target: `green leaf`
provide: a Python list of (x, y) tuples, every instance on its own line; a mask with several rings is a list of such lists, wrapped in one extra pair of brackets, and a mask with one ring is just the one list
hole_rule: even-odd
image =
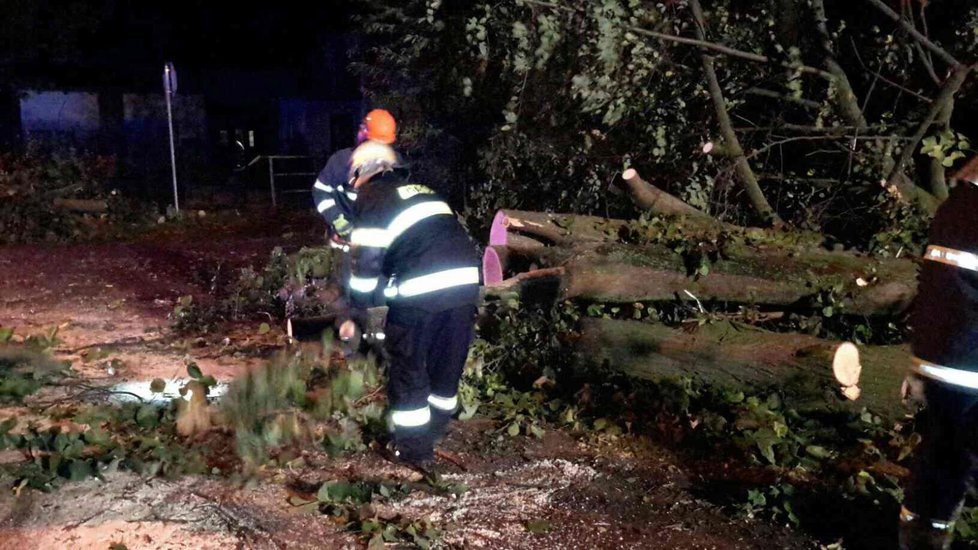
[(12, 338), (14, 333), (14, 329), (10, 327), (0, 327), (0, 342), (5, 344), (9, 342)]
[(531, 424), (529, 428), (530, 434), (539, 439), (545, 435), (545, 431), (541, 428), (535, 424)]
[(806, 453), (815, 458), (820, 459), (826, 459), (831, 457), (832, 453), (828, 450), (823, 447), (815, 445), (810, 445), (806, 447)]
[(187, 366), (187, 371), (189, 376), (194, 379), (200, 379), (203, 375), (201, 370), (198, 365), (194, 362), (190, 362)]
[(271, 329), (270, 325), (267, 323), (261, 323), (258, 332), (261, 335), (267, 334)]
[(382, 533), (376, 533), (371, 537), (366, 550), (384, 550), (385, 546), (384, 538)]
[(140, 427), (151, 428), (158, 426), (158, 419), (157, 410), (153, 405), (145, 404), (138, 409), (136, 415), (136, 422)]
[(0, 435), (4, 435), (8, 433), (12, 429), (17, 425), (17, 419), (14, 415), (0, 422)]
[(526, 526), (527, 531), (534, 534), (545, 534), (550, 532), (552, 528), (552, 524), (548, 520), (542, 519), (538, 519), (536, 520), (532, 520), (527, 523)]
[(479, 403), (478, 402), (474, 403), (463, 403), (462, 409), (463, 409), (458, 418), (462, 421), (467, 421), (474, 417), (479, 407)]
[(199, 382), (200, 382), (207, 387), (213, 387), (217, 385), (217, 380), (211, 375), (200, 377)]
[(82, 460), (74, 460), (69, 465), (69, 479), (72, 481), (81, 481), (90, 477), (95, 473), (88, 461)]
[(159, 378), (155, 378), (150, 384), (150, 388), (151, 392), (156, 393), (162, 393), (166, 387), (166, 383), (163, 379)]
[(510, 424), (507, 430), (508, 434), (513, 437), (518, 436), (520, 432), (520, 428), (519, 424), (514, 422)]

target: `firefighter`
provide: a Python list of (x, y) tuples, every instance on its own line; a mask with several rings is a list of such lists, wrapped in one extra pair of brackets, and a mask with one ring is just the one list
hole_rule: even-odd
[[(389, 306), (384, 331), (389, 364), (387, 385), (395, 457), (408, 465), (427, 468), (433, 460), (433, 446), (444, 436), (451, 418), (458, 406), (457, 389), (472, 338), (479, 294), (480, 272), (476, 247), (448, 205), (429, 187), (409, 182), (395, 152), (387, 145), (368, 141), (357, 148), (352, 155), (351, 179), (358, 194), (355, 209), (356, 226), (351, 235), (353, 264), (349, 287), (354, 312), (376, 304), (378, 295), (385, 296)], [(352, 338), (356, 328), (354, 321), (345, 321), (340, 328), (340, 338)], [(376, 292), (384, 275), (389, 281), (382, 294)]]
[(918, 292), (911, 315), (913, 362), (913, 372), (906, 382), (911, 395), (923, 402), (925, 407), (918, 419), (918, 429), (922, 435), (900, 516), (900, 546), (902, 550), (945, 549), (950, 546), (954, 524), (974, 475), (978, 457), (978, 306), (978, 162), (976, 157), (957, 174), (958, 184), (936, 213), (930, 231), (929, 242), (920, 271)]
[[(349, 188), (348, 176), (350, 169), (350, 158), (354, 148), (345, 148), (337, 151), (329, 158), (326, 165), (320, 173), (313, 187), (313, 197), (317, 210), (326, 220), (329, 226), (330, 242), (332, 246), (342, 248), (348, 240), (353, 227), (353, 203), (356, 199), (356, 190)], [(396, 121), (388, 111), (381, 109), (376, 109), (369, 112), (361, 123), (357, 136), (357, 145), (369, 140), (389, 145), (396, 141)]]

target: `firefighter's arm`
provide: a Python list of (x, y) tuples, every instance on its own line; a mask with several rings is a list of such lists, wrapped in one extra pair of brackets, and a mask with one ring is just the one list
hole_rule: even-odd
[(344, 209), (343, 204), (339, 196), (343, 182), (339, 175), (343, 170), (341, 165), (343, 160), (334, 154), (320, 173), (315, 182), (312, 191), (314, 203), (317, 210), (324, 218), (331, 227), (334, 234), (338, 235), (343, 240), (348, 240), (352, 229), (352, 223)]

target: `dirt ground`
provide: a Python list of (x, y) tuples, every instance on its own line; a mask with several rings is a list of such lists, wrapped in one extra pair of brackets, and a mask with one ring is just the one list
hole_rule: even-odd
[[(463, 459), (467, 471), (453, 470), (444, 479), (470, 488), (461, 497), (416, 491), (404, 499), (383, 505), (383, 514), (430, 520), (446, 530), (441, 541), (455, 548), (529, 549), (656, 548), (717, 550), (762, 548), (819, 549), (812, 539), (784, 527), (741, 517), (697, 496), (700, 476), (668, 451), (635, 438), (611, 441), (594, 436), (582, 440), (559, 430), (549, 430), (542, 439), (499, 437), (491, 420), (478, 418), (455, 426), (444, 447)], [(243, 216), (239, 223), (202, 225), (188, 231), (163, 231), (128, 242), (0, 247), (0, 326), (14, 326), (21, 335), (61, 326), (58, 354), (75, 360), (76, 369), (84, 376), (107, 383), (182, 376), (188, 356), (206, 372), (225, 382), (261, 359), (240, 350), (250, 344), (251, 331), (238, 331), (199, 342), (172, 338), (167, 317), (180, 296), (204, 293), (216, 272), (263, 264), (274, 246), (293, 248), (318, 242), (319, 225), (312, 219), (262, 221), (254, 216)], [(406, 480), (415, 474), (384, 461), (377, 453), (367, 452), (339, 459), (310, 454), (303, 467), (270, 472), (245, 487), (222, 478), (188, 476), (177, 480), (147, 479), (125, 472), (66, 486), (53, 493), (3, 491), (0, 495), (0, 550), (34, 548), (107, 548), (118, 542), (131, 549), (222, 548), (362, 548), (364, 543), (328, 516), (293, 506), (294, 485), (312, 486), (328, 480)], [(81, 362), (81, 354), (99, 349), (99, 361)], [(530, 531), (529, 522), (544, 526)]]

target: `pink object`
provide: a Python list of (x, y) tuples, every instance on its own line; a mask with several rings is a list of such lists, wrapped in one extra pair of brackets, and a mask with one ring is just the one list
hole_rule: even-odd
[(504, 246), (508, 244), (507, 231), (508, 219), (502, 210), (501, 210), (496, 213), (491, 226), (488, 246)]
[(483, 260), (483, 277), (485, 286), (494, 286), (500, 284), (503, 280), (503, 271), (500, 259), (497, 252), (492, 247), (487, 247), (484, 253)]

